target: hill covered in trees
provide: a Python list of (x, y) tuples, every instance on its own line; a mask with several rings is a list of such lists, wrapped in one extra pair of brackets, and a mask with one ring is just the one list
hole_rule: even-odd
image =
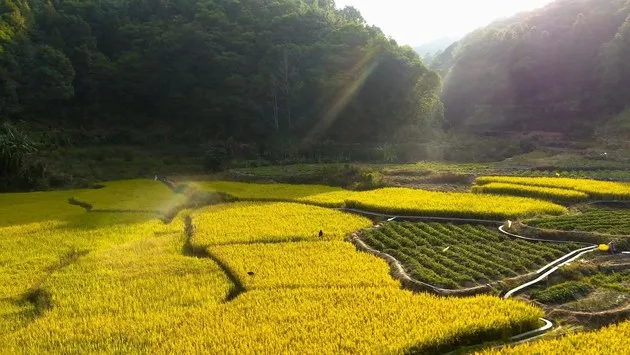
[[(231, 140), (244, 143), (297, 142), (301, 145), (324, 141), (343, 143), (382, 142), (426, 139), (430, 127), (440, 127), (443, 108), (439, 99), (440, 79), (436, 73), (426, 68), (412, 48), (399, 46), (378, 28), (368, 25), (355, 8), (336, 9), (333, 0), (4, 0), (0, 4), (0, 118), (24, 121), (47, 129), (71, 128), (100, 134), (84, 139), (115, 143), (131, 143), (144, 140), (188, 143)], [(131, 136), (134, 130), (142, 133)]]
[[(594, 132), (613, 131), (611, 124), (618, 128), (630, 125), (630, 115), (623, 113), (630, 100), (630, 0), (557, 0), (544, 8), (500, 21), (472, 33), (448, 49), (431, 64), (444, 77), (445, 85), (442, 97), (446, 109), (445, 117), (450, 126), (471, 131), (552, 131), (587, 137)], [(630, 129), (617, 133), (630, 134)]]
[[(68, 186), (83, 176), (101, 179), (137, 176), (188, 158), (195, 162), (181, 164), (215, 170), (227, 161), (295, 162), (350, 161), (408, 162), (426, 159), (466, 161), (500, 160), (536, 149), (536, 142), (520, 134), (505, 136), (505, 132), (555, 131), (590, 140), (595, 136), (630, 144), (630, 60), (630, 0), (559, 0), (542, 9), (497, 22), (470, 34), (432, 59), (429, 69), (411, 47), (399, 45), (376, 27), (367, 24), (355, 7), (336, 8), (333, 0), (0, 0), (0, 188), (30, 189), (47, 180), (42, 186)], [(499, 138), (479, 138), (473, 134), (494, 131)], [(133, 166), (133, 173), (121, 174), (116, 168)], [(135, 156), (144, 157), (143, 163), (131, 164)]]

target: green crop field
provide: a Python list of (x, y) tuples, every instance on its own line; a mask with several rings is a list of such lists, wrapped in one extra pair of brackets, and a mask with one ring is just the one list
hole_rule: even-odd
[(594, 232), (617, 235), (630, 235), (630, 209), (593, 208), (589, 208), (578, 214), (539, 219), (531, 220), (526, 222), (528, 225), (540, 228), (573, 231), (581, 231)]
[(473, 286), (525, 274), (535, 270), (573, 250), (579, 249), (578, 245), (554, 243), (539, 243), (512, 239), (500, 233), (495, 229), (483, 226), (432, 223), (390, 222), (380, 228), (363, 231), (361, 238), (372, 247), (393, 256), (401, 262), (410, 276), (420, 281), (436, 286), (452, 289)]

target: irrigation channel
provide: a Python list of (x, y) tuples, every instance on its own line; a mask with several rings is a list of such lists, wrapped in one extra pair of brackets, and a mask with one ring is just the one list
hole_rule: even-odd
[[(586, 254), (597, 250), (597, 245), (590, 245), (587, 247), (576, 250), (548, 264), (536, 272), (536, 274), (543, 274), (533, 280), (508, 291), (503, 298), (507, 299), (518, 292), (543, 280), (563, 266), (573, 261)], [(551, 242), (551, 240), (538, 239), (534, 238), (528, 238), (510, 233), (504, 230), (504, 226), (500, 226), (499, 229), (500, 232), (509, 236), (528, 240), (545, 241)], [(553, 241), (556, 242), (568, 242), (575, 243), (570, 241)]]

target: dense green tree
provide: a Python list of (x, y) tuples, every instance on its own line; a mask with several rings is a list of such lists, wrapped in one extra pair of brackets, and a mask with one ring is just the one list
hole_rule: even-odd
[(55, 125), (120, 132), (128, 128), (169, 131), (169, 141), (194, 143), (230, 140), (248, 143), (259, 143), (271, 140), (297, 141), (307, 145), (313, 142), (362, 143), (376, 144), (399, 139), (416, 140), (426, 138), (434, 127), (440, 127), (441, 103), (437, 98), (441, 82), (409, 48), (400, 48), (377, 28), (368, 26), (356, 8), (336, 9), (333, 0), (21, 0), (2, 0), (0, 33), (5, 40), (0, 47), (5, 53), (0, 60), (0, 89), (4, 94), (0, 100), (0, 117), (25, 120), (46, 126)]

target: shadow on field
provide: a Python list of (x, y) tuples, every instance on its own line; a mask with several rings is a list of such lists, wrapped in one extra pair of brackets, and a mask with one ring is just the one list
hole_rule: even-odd
[(29, 322), (33, 321), (37, 318), (41, 316), (47, 311), (53, 308), (52, 294), (43, 286), (52, 274), (61, 270), (77, 262), (82, 257), (86, 256), (89, 252), (88, 250), (71, 249), (71, 250), (60, 258), (57, 263), (47, 268), (45, 275), (41, 278), (26, 291), (19, 302), (26, 302), (32, 304), (34, 308), (32, 311), (25, 311), (24, 314), (28, 316)]
[(225, 303), (230, 302), (246, 291), (245, 287), (235, 273), (229, 266), (213, 255), (205, 248), (199, 247), (192, 244), (192, 240), (195, 231), (195, 227), (192, 222), (192, 218), (189, 216), (184, 217), (184, 227), (185, 241), (181, 251), (184, 256), (199, 258), (209, 259), (216, 263), (226, 275), (232, 284), (232, 286), (229, 291), (224, 300)]

